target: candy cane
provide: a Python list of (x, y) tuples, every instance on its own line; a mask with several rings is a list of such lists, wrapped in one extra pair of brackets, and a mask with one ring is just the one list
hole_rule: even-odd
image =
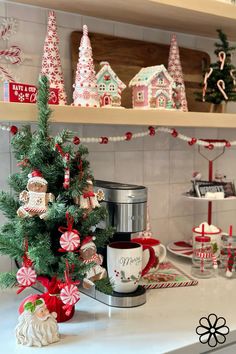
[(218, 268), (217, 258), (216, 255), (212, 254), (212, 258), (213, 268), (216, 269)]
[(220, 70), (223, 70), (225, 62), (226, 57), (226, 53), (224, 51), (220, 51), (218, 54), (219, 61), (221, 62)]
[(3, 50), (0, 51), (0, 58), (3, 57), (5, 57), (5, 59), (10, 61), (13, 64), (18, 64), (22, 63), (23, 59), (22, 58), (22, 53), (21, 49), (17, 46), (11, 46), (9, 49)]
[(14, 79), (4, 67), (0, 66), (0, 79), (1, 77), (3, 82), (4, 81), (6, 80), (10, 82), (15, 82), (15, 80)]
[(224, 96), (225, 100), (228, 100), (228, 97), (226, 93), (224, 92), (225, 88), (225, 82), (222, 80), (218, 80), (217, 82), (217, 86), (219, 90), (222, 94)]
[(213, 68), (210, 68), (210, 71), (207, 73), (205, 73), (204, 82), (203, 93), (202, 97), (202, 101), (205, 102), (205, 96), (207, 88), (207, 81), (208, 79), (211, 75), (213, 71)]
[(9, 39), (11, 35), (15, 33), (17, 28), (17, 23), (15, 19), (11, 18), (5, 18), (7, 19), (3, 19), (2, 24), (0, 28), (0, 39), (7, 40)]

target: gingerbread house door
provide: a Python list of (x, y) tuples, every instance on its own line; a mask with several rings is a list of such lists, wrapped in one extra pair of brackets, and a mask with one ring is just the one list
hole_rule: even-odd
[(101, 104), (102, 106), (111, 105), (111, 97), (108, 95), (104, 95), (102, 96), (102, 100)]

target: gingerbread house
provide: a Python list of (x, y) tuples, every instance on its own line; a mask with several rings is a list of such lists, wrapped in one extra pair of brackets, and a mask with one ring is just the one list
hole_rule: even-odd
[(108, 62), (101, 62), (101, 67), (100, 71), (96, 74), (98, 88), (98, 92), (100, 99), (100, 106), (103, 107), (107, 107), (111, 106), (118, 107), (121, 105), (121, 95), (122, 91), (126, 88), (126, 85), (120, 80), (116, 74), (112, 69)]
[(133, 108), (148, 108), (171, 109), (173, 106), (173, 99), (172, 101), (174, 81), (163, 64), (154, 66), (143, 68), (136, 74), (134, 78), (130, 81), (129, 86), (132, 87), (132, 100)]

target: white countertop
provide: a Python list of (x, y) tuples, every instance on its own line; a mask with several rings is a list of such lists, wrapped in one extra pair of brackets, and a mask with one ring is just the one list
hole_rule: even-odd
[[(206, 344), (200, 344), (198, 336), (195, 331), (199, 320), (202, 316), (207, 316), (211, 313), (224, 317), (232, 333), (226, 337), (226, 344), (232, 343), (236, 338), (236, 303), (235, 299), (236, 287), (236, 279), (227, 279), (219, 277), (199, 281), (199, 285), (186, 287), (147, 290), (147, 303), (139, 307), (125, 309), (109, 307), (83, 294), (76, 306), (76, 312), (73, 318), (68, 322), (59, 324), (59, 328), (61, 336), (61, 341), (44, 348), (29, 348), (16, 345), (14, 330), (17, 323), (18, 312), (17, 312), (20, 301), (29, 294), (33, 292), (31, 288), (17, 296), (13, 289), (0, 292), (0, 340), (2, 353), (40, 353), (44, 350), (49, 354), (55, 353), (60, 354), (64, 353), (107, 354), (134, 354), (149, 352), (154, 354), (174, 352), (179, 354), (192, 353), (200, 353), (212, 349)], [(169, 259), (190, 274), (191, 260), (172, 256)], [(185, 347), (194, 344), (193, 347)]]

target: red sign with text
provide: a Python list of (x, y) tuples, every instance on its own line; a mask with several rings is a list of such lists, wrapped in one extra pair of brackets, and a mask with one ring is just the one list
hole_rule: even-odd
[[(5, 82), (4, 85), (4, 101), (7, 102), (29, 103), (36, 103), (37, 95), (37, 87), (33, 85), (26, 84), (13, 82)], [(49, 100), (48, 103), (50, 104), (54, 104), (58, 105), (59, 103), (59, 99), (58, 95), (59, 93), (59, 89), (57, 88), (50, 88)]]

